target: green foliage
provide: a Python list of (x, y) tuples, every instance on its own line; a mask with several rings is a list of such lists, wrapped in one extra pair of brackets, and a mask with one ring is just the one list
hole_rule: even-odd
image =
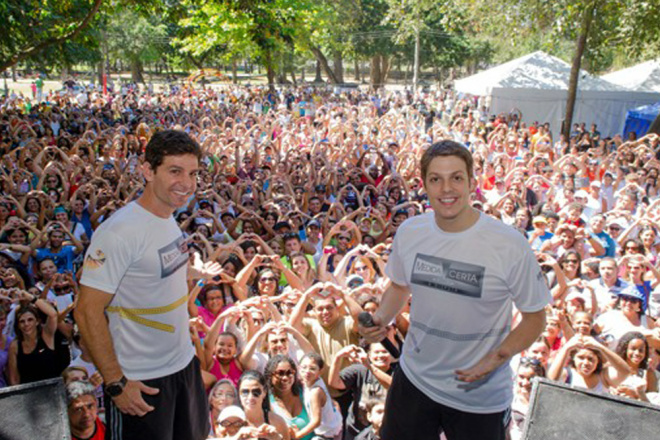
[(165, 24), (161, 23), (157, 15), (149, 18), (140, 15), (134, 10), (127, 8), (110, 18), (106, 32), (106, 37), (111, 55), (132, 62), (150, 63), (159, 60), (161, 54), (166, 48), (168, 44), (167, 28)]

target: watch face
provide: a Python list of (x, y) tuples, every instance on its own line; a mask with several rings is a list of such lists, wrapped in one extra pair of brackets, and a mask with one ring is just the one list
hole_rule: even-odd
[(106, 388), (106, 393), (111, 397), (115, 397), (120, 395), (123, 391), (123, 387), (122, 385), (118, 383), (113, 383), (115, 384), (108, 385)]

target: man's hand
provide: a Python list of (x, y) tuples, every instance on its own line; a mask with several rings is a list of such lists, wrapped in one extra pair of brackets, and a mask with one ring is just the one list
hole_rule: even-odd
[(496, 350), (488, 353), (475, 365), (470, 368), (463, 370), (456, 370), (455, 373), (458, 380), (466, 382), (474, 382), (484, 378), (510, 359), (509, 355), (500, 350)]
[(372, 319), (374, 324), (372, 327), (365, 327), (360, 323), (358, 323), (358, 330), (359, 334), (363, 336), (365, 340), (369, 343), (376, 343), (381, 341), (386, 338), (388, 330), (387, 331), (387, 326), (382, 324), (381, 318), (376, 315), (372, 315)]
[(210, 279), (214, 277), (219, 275), (222, 271), (222, 266), (218, 263), (214, 261), (207, 262), (203, 262), (200, 255), (195, 252), (193, 264), (189, 266), (188, 278), (197, 278)]
[(118, 396), (113, 398), (113, 402), (122, 413), (130, 415), (142, 417), (149, 412), (154, 410), (155, 408), (144, 401), (142, 394), (155, 395), (159, 393), (159, 389), (148, 387), (140, 381), (134, 381), (128, 380), (122, 393)]

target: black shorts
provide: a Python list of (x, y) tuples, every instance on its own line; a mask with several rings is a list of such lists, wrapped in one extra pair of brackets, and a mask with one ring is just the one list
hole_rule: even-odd
[(142, 393), (144, 400), (155, 409), (142, 417), (128, 415), (120, 412), (109, 397), (105, 395), (106, 411), (106, 440), (202, 440), (207, 438), (210, 431), (208, 403), (201, 375), (199, 360), (195, 356), (185, 369), (165, 377), (141, 381), (146, 385), (160, 389), (159, 393), (153, 396)]
[(382, 440), (438, 440), (441, 432), (444, 432), (448, 440), (504, 440), (510, 417), (510, 410), (492, 414), (480, 414), (464, 412), (438, 403), (428, 397), (411, 383), (400, 368), (394, 374), (392, 385), (388, 392), (384, 419), (380, 434)]

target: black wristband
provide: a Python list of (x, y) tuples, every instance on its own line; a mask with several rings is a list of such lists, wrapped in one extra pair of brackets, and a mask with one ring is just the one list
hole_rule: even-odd
[(36, 304), (36, 303), (40, 298), (39, 296), (35, 295), (33, 295), (33, 299), (29, 302), (32, 304)]

